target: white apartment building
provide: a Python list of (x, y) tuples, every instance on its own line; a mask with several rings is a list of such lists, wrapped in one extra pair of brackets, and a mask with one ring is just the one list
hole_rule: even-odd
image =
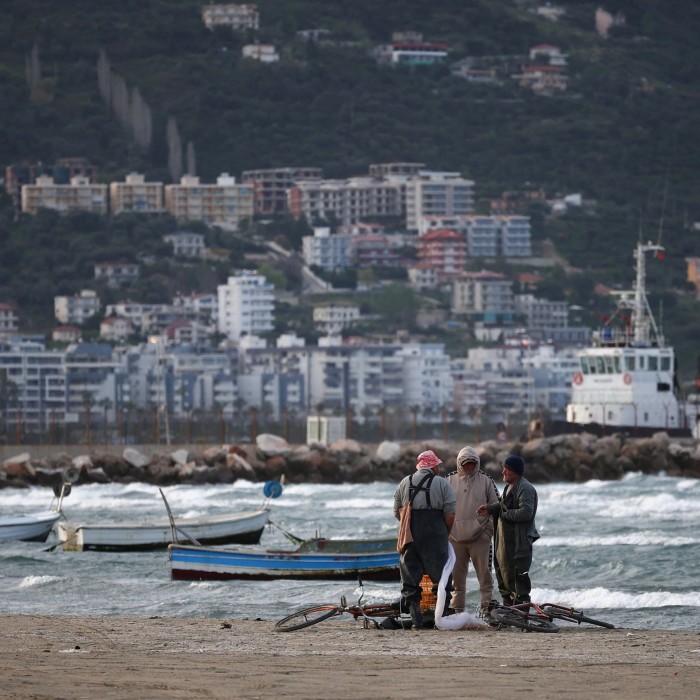
[(279, 61), (280, 57), (274, 45), (264, 44), (258, 44), (256, 43), (243, 46), (242, 51), (243, 58), (248, 58), (256, 60), (263, 63), (274, 63)]
[(441, 419), (443, 412), (452, 406), (453, 378), (450, 367), (450, 357), (446, 354), (444, 344), (402, 344), (399, 354), (403, 359), (403, 405), (407, 407), (417, 407), (419, 419), (430, 422), (437, 422)]
[(159, 214), (164, 212), (163, 187), (163, 182), (146, 182), (143, 174), (131, 173), (126, 176), (125, 182), (112, 182), (109, 186), (110, 206), (111, 214), (116, 215), (126, 212), (130, 212), (146, 214)]
[(420, 224), (420, 230), (425, 231), (436, 228), (448, 228), (463, 234), (466, 238), (468, 257), (531, 257), (531, 232), (530, 217), (515, 215), (499, 215), (491, 216), (467, 215), (465, 216), (436, 216), (424, 217)]
[(452, 290), (451, 311), (455, 314), (469, 315), (475, 320), (491, 324), (512, 320), (515, 312), (514, 297), (512, 287), (512, 281), (504, 275), (497, 273), (485, 271), (479, 272), (466, 272), (452, 281)]
[(139, 264), (122, 261), (102, 261), (94, 264), (94, 276), (96, 280), (105, 280), (110, 287), (118, 287), (123, 284), (128, 284), (139, 279)]
[(217, 287), (218, 297), (218, 331), (231, 340), (237, 341), (246, 335), (259, 335), (271, 331), (274, 326), (274, 288), (263, 276), (248, 270), (242, 270), (229, 277), (227, 283)]
[(360, 317), (360, 310), (358, 306), (350, 304), (334, 303), (330, 302), (317, 306), (313, 308), (313, 318), (316, 328), (326, 334), (338, 335), (343, 330), (351, 327), (359, 321)]
[(202, 7), (202, 18), (207, 29), (212, 30), (217, 27), (229, 27), (234, 30), (241, 29), (252, 29), (257, 30), (259, 27), (259, 12), (256, 4), (238, 4), (228, 3), (226, 4), (207, 4)]
[(99, 297), (95, 291), (86, 289), (73, 296), (58, 296), (54, 297), (54, 314), (56, 319), (63, 324), (74, 324), (81, 325), (90, 318), (99, 312), (101, 306)]
[(112, 316), (102, 320), (100, 324), (100, 337), (107, 341), (117, 342), (126, 340), (133, 330), (133, 327), (128, 319)]
[(89, 178), (82, 176), (71, 177), (70, 184), (55, 184), (53, 177), (43, 175), (36, 178), (35, 184), (22, 185), (21, 192), (21, 204), (22, 212), (35, 215), (40, 208), (53, 209), (63, 213), (73, 210), (80, 210), (87, 211), (101, 215), (106, 215), (108, 211), (108, 186), (103, 184), (91, 184)]
[(462, 178), (459, 173), (451, 172), (421, 171), (418, 175), (410, 178), (405, 182), (406, 202), (406, 229), (413, 231), (418, 231), (422, 220), (427, 217), (442, 216), (457, 216), (473, 214), (474, 204), (474, 181)]
[(193, 232), (181, 231), (163, 235), (163, 240), (173, 246), (173, 251), (174, 255), (180, 257), (199, 258), (203, 257), (205, 250), (205, 238), (203, 234)]
[(351, 254), (351, 236), (347, 234), (331, 234), (330, 228), (324, 227), (316, 227), (312, 236), (302, 236), (302, 245), (304, 261), (307, 266), (318, 266), (326, 270), (334, 270), (347, 268), (352, 265)]
[(333, 219), (340, 225), (349, 226), (359, 223), (369, 217), (382, 217), (403, 216), (401, 191), (399, 183), (387, 180), (379, 180), (368, 177), (356, 177), (345, 180), (298, 181), (289, 191), (289, 210), (292, 215), (298, 217), (304, 216), (311, 223)]
[(566, 301), (551, 301), (537, 298), (531, 294), (522, 294), (514, 296), (516, 313), (525, 316), (525, 324), (528, 329), (559, 329), (568, 327), (568, 305)]
[(254, 210), (253, 189), (249, 184), (236, 184), (235, 178), (223, 172), (217, 179), (216, 184), (202, 184), (197, 176), (183, 175), (179, 184), (165, 185), (165, 210), (179, 220), (199, 220), (229, 228), (236, 229), (242, 220), (252, 219)]

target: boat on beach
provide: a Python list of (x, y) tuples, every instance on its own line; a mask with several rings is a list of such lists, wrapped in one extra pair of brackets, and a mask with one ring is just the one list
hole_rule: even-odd
[(396, 537), (379, 539), (355, 540), (314, 539), (305, 541), (295, 549), (288, 550), (238, 547), (209, 547), (172, 544), (168, 547), (172, 580), (221, 580), (242, 579), (257, 580), (280, 579), (317, 579), (326, 580), (363, 578), (370, 580), (399, 580), (399, 555), (396, 549)]
[(0, 541), (23, 541), (46, 542), (54, 526), (64, 515), (59, 511), (46, 511), (38, 513), (13, 515), (0, 517)]
[(635, 250), (636, 270), (636, 282), (632, 290), (616, 292), (618, 299), (617, 310), (601, 329), (593, 334), (593, 344), (579, 352), (579, 369), (573, 373), (571, 400), (567, 406), (566, 421), (558, 421), (554, 427), (556, 432), (576, 432), (583, 430), (597, 434), (607, 434), (624, 431), (636, 436), (647, 436), (662, 430), (673, 436), (690, 436), (678, 379), (674, 349), (666, 344), (663, 334), (657, 326), (646, 295), (646, 254), (652, 253), (662, 261), (665, 253), (663, 246), (639, 242)]

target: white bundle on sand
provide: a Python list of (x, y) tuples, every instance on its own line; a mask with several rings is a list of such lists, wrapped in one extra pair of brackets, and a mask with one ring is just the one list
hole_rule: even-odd
[(456, 559), (452, 545), (448, 541), (448, 559), (444, 567), (438, 587), (436, 608), (435, 611), (435, 628), (442, 630), (459, 630), (477, 627), (485, 627), (487, 626), (481, 619), (470, 613), (466, 612), (457, 613), (449, 616), (443, 617), (442, 613), (445, 608), (446, 588), (448, 579), (453, 569)]

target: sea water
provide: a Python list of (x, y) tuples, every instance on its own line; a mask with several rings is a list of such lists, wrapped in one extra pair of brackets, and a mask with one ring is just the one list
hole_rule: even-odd
[[(620, 481), (536, 484), (539, 497), (537, 524), (542, 538), (534, 545), (532, 600), (570, 605), (616, 625), (629, 628), (700, 629), (700, 480), (630, 473)], [(206, 616), (215, 618), (276, 620), (303, 606), (339, 601), (342, 595), (353, 601), (360, 593), (354, 581), (249, 581), (194, 582), (172, 581), (166, 551), (125, 553), (63, 552), (52, 535), (47, 543), (0, 542), (0, 614), (40, 614), (171, 616)], [(271, 504), (271, 524), (263, 533), (261, 546), (292, 547), (282, 531), (301, 537), (379, 537), (397, 532), (392, 510), (394, 483), (334, 485), (290, 484)], [(62, 506), (66, 517), (77, 523), (119, 519), (144, 521), (166, 515), (157, 487), (145, 484), (76, 485)], [(239, 481), (232, 485), (175, 486), (163, 489), (176, 519), (257, 508), (263, 502), (262, 483)], [(53, 498), (50, 488), (0, 489), (0, 515), (47, 510)], [(364, 591), (366, 602), (387, 602), (399, 596), (399, 582), (366, 582)], [(468, 580), (468, 605), (477, 606), (476, 581), (472, 572)]]

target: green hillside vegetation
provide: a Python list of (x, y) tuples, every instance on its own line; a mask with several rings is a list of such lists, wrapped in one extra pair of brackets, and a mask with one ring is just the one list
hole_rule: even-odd
[[(201, 22), (200, 3), (193, 0), (124, 0), (118, 3), (96, 3), (90, 0), (5, 0), (0, 33), (0, 162), (3, 166), (26, 159), (52, 164), (59, 157), (82, 156), (100, 166), (102, 182), (120, 179), (133, 170), (169, 183), (167, 125), (174, 118), (184, 153), (191, 142), (198, 174), (208, 182), (224, 171), (239, 176), (244, 169), (293, 165), (322, 167), (327, 178), (365, 174), (370, 163), (417, 160), (436, 170), (455, 170), (475, 180), (480, 212), (502, 191), (543, 188), (549, 198), (579, 191), (593, 205), (555, 218), (533, 207), (534, 236), (538, 242), (547, 239), (582, 273), (568, 278), (554, 271), (542, 287), (590, 310), (589, 321), (608, 310), (606, 301), (593, 294), (594, 282), (628, 286), (632, 278), (632, 250), (638, 237), (660, 240), (670, 249), (666, 263), (649, 265), (649, 284), (655, 312), (662, 300), (664, 328), (692, 373), (698, 348), (697, 303), (687, 295), (684, 256), (699, 255), (693, 222), (700, 219), (700, 108), (700, 6), (680, 0), (617, 0), (604, 7), (627, 18), (603, 40), (594, 31), (595, 2), (558, 2), (568, 13), (557, 23), (532, 13), (533, 3), (505, 0), (434, 0), (429, 4), (406, 0), (259, 0), (261, 29), (257, 32), (208, 31)], [(0, 199), (0, 301), (17, 301), (36, 327), (51, 314), (53, 293), (74, 292), (89, 283), (91, 266), (95, 259), (166, 254), (160, 236), (174, 224), (170, 220), (114, 222), (48, 216), (16, 220), (9, 196)], [(450, 74), (450, 66), (394, 67), (377, 65), (369, 51), (399, 29), (422, 32), (426, 41), (448, 44), (450, 64), (466, 57), (525, 56), (536, 43), (554, 43), (568, 58), (569, 89), (562, 97), (541, 97), (507, 79), (501, 85), (476, 85)], [(121, 126), (99, 93), (96, 61), (101, 51), (131, 91), (137, 89), (153, 115), (152, 140), (144, 148)], [(146, 300), (206, 278), (189, 272), (184, 281), (164, 282), (177, 266), (162, 259), (136, 289)], [(280, 63), (266, 66), (241, 57), (241, 46), (256, 41), (274, 43), (281, 55)], [(304, 29), (328, 29), (328, 41), (308, 43), (295, 34)], [(228, 237), (220, 239), (235, 265), (237, 243)], [(209, 274), (209, 284), (226, 274), (225, 264)], [(299, 230), (288, 237), (297, 243)]]

